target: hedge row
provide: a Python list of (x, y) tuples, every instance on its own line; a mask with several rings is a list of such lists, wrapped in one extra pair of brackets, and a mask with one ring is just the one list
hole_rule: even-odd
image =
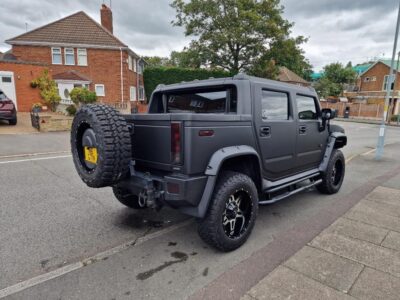
[(191, 81), (196, 79), (200, 80), (205, 79), (212, 77), (216, 78), (229, 77), (233, 75), (228, 72), (220, 70), (191, 69), (180, 68), (174, 67), (147, 67), (144, 71), (144, 77), (146, 98), (149, 100), (152, 93), (154, 91), (158, 84), (169, 84), (178, 83), (184, 81)]

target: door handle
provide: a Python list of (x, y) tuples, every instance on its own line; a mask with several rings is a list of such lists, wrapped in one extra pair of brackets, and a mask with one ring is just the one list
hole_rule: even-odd
[(260, 136), (263, 137), (270, 136), (271, 134), (271, 128), (268, 126), (264, 127), (261, 127), (260, 130)]
[(307, 128), (305, 125), (301, 125), (300, 127), (299, 125), (299, 134), (306, 134)]

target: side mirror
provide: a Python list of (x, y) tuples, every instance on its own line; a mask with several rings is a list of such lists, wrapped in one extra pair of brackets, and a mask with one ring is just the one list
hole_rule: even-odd
[(333, 110), (329, 108), (325, 108), (321, 110), (321, 116), (322, 120), (327, 121), (331, 120), (335, 118), (337, 114), (336, 110)]

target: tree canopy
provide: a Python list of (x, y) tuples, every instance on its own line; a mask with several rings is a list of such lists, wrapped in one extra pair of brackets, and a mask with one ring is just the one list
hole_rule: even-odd
[(174, 0), (170, 6), (176, 9), (176, 20), (172, 22), (175, 26), (184, 27), (186, 36), (195, 37), (189, 47), (183, 53), (184, 57), (178, 61), (193, 63), (193, 58), (199, 58), (194, 65), (201, 65), (213, 68), (220, 68), (233, 73), (244, 71), (263, 77), (272, 77), (276, 70), (275, 66), (282, 65), (287, 67), (301, 76), (309, 74), (311, 67), (308, 61), (304, 57), (304, 53), (298, 46), (306, 41), (303, 37), (289, 38), (293, 24), (282, 18), (283, 8), (279, 0)]
[(333, 64), (326, 65), (323, 70), (323, 75), (316, 85), (315, 87), (317, 91), (321, 97), (336, 96), (340, 96), (343, 92), (344, 86), (347, 84), (352, 84), (355, 80), (357, 75), (349, 63), (345, 68), (342, 63), (331, 63)]

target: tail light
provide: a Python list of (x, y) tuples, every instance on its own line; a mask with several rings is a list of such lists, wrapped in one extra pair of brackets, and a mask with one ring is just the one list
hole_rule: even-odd
[(179, 122), (172, 122), (171, 125), (171, 153), (172, 163), (175, 164), (181, 164), (182, 155), (181, 142), (181, 123)]

